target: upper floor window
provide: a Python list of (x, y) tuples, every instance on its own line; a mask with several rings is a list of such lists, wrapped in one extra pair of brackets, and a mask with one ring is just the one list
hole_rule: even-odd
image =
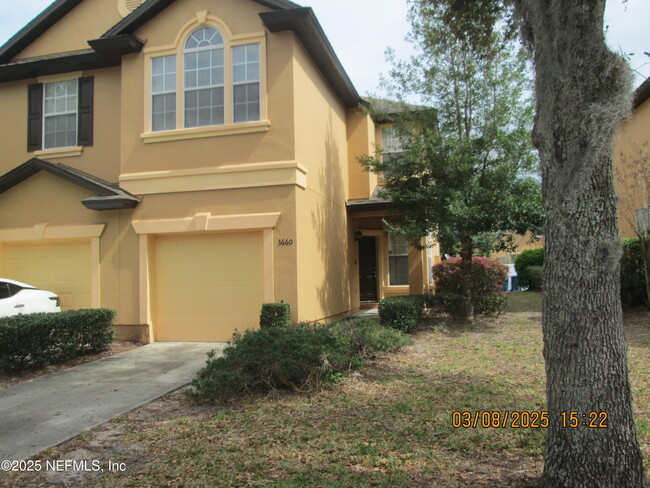
[(407, 240), (403, 236), (395, 235), (390, 235), (388, 245), (388, 257), (389, 285), (392, 286), (409, 285), (408, 244)]
[(28, 151), (33, 151), (92, 145), (93, 119), (93, 77), (56, 81), (36, 84), (28, 86)]
[(257, 121), (261, 119), (261, 64), (260, 43), (229, 45), (228, 39), (215, 27), (203, 26), (193, 30), (184, 39), (182, 50), (175, 54), (151, 57), (151, 132), (173, 130), (179, 127), (191, 128)]
[(185, 43), (184, 55), (184, 94), (185, 128), (211, 125), (219, 125), (224, 123), (224, 39), (216, 29), (209, 27), (203, 27), (192, 32)]
[(382, 156), (384, 161), (388, 161), (396, 155), (403, 152), (403, 144), (398, 130), (393, 126), (382, 127)]

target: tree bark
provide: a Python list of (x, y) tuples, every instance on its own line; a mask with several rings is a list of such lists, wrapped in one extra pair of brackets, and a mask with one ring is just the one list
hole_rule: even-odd
[[(603, 31), (604, 0), (516, 0), (524, 37), (535, 59), (537, 105), (534, 139), (540, 155), (544, 206), (546, 212), (543, 315), (544, 352), (547, 378), (547, 396), (550, 424), (547, 433), (543, 486), (557, 488), (634, 488), (647, 487), (633, 417), (620, 298), (620, 247), (611, 159), (614, 136), (630, 107), (631, 77), (624, 61), (606, 47)], [(588, 426), (595, 416), (605, 411), (607, 428)], [(577, 427), (563, 424), (563, 418), (570, 425), (571, 412), (576, 412)]]
[(474, 316), (472, 297), (472, 269), (473, 247), (473, 242), (471, 236), (467, 234), (463, 234), (461, 237), (461, 264), (462, 294), (463, 294), (459, 319), (466, 322), (473, 320)]

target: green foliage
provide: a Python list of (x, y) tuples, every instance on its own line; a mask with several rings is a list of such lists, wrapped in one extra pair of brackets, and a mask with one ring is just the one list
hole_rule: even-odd
[(9, 371), (31, 367), (51, 365), (65, 361), (86, 353), (99, 351), (107, 348), (113, 339), (112, 323), (116, 312), (106, 309), (88, 309), (62, 312), (21, 315), (0, 319), (0, 370)]
[[(497, 315), (503, 312), (507, 305), (507, 299), (503, 287), (508, 275), (508, 267), (499, 263), (485, 258), (477, 257), (472, 259), (472, 288), (471, 292), (474, 315)], [(436, 293), (439, 302), (444, 310), (452, 316), (457, 317), (461, 314), (463, 299), (462, 285), (461, 258), (450, 258), (434, 266), (433, 271)]]
[(405, 346), (413, 343), (413, 340), (406, 334), (395, 329), (381, 326), (372, 318), (357, 318), (338, 321), (330, 326), (333, 333), (338, 336), (346, 339), (350, 344), (352, 354), (361, 358), (366, 359), (373, 356), (377, 351), (386, 352), (394, 352)]
[(383, 326), (388, 327), (405, 332), (411, 331), (416, 325), (422, 314), (425, 304), (424, 295), (415, 295), (411, 296), (388, 297), (379, 302), (379, 313), (380, 321)]
[(362, 366), (363, 358), (367, 358), (377, 351), (392, 351), (410, 343), (410, 338), (399, 332), (385, 329), (370, 319), (348, 319), (328, 324), (300, 324), (290, 327), (275, 327), (236, 334), (221, 356), (216, 358), (214, 353), (209, 354), (206, 365), (193, 380), (189, 396), (196, 400), (205, 399), (222, 403), (237, 395), (249, 392), (260, 392), (278, 389), (313, 390), (327, 384), (335, 383), (343, 372)]
[(543, 287), (543, 266), (529, 266), (527, 269), (528, 280), (530, 285), (529, 286), (530, 290), (541, 290)]
[(274, 327), (285, 327), (291, 325), (290, 312), (290, 304), (283, 302), (276, 303), (266, 303), (262, 305), (260, 320), (260, 328), (264, 329)]
[(537, 177), (537, 160), (530, 138), (533, 109), (532, 101), (527, 95), (530, 85), (525, 57), (514, 42), (506, 42), (504, 32), (481, 38), (479, 50), (467, 39), (454, 37), (445, 23), (447, 11), (435, 2), (420, 0), (411, 2), (412, 39), (419, 54), (406, 63), (390, 58), (394, 65), (390, 79), (384, 81), (385, 89), (398, 100), (416, 94), (434, 111), (408, 107), (395, 119), (395, 129), (401, 137), (403, 152), (384, 159), (378, 154), (359, 158), (366, 169), (383, 175), (384, 185), (383, 196), (391, 198), (393, 213), (389, 219), (390, 226), (415, 243), (430, 231), (440, 241), (458, 241), (462, 235), (471, 236), (473, 247), (480, 247), (485, 254), (485, 233), (501, 238), (507, 231), (522, 234), (529, 230), (538, 231), (542, 221), (541, 190)]
[(622, 239), (622, 243), (623, 253), (621, 259), (621, 298), (623, 306), (628, 307), (645, 304), (645, 288), (646, 284), (644, 270), (643, 272), (644, 264), (641, 248), (640, 239), (636, 238), (632, 239)]
[[(530, 275), (529, 271), (530, 267), (542, 267), (544, 258), (544, 249), (542, 248), (537, 249), (525, 250), (516, 257), (515, 262), (515, 268), (520, 286), (527, 287), (532, 290), (537, 290), (541, 289), (541, 279), (537, 281)], [(537, 284), (540, 287), (536, 288)]]

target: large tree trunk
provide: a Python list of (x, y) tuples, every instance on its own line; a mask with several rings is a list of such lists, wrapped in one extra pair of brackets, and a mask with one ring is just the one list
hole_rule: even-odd
[[(622, 119), (630, 109), (630, 75), (626, 64), (608, 49), (604, 42), (603, 19), (605, 0), (516, 0), (523, 22), (523, 34), (533, 54), (536, 72), (537, 113), (534, 136), (541, 158), (544, 204), (546, 212), (543, 315), (544, 353), (546, 363), (548, 408), (551, 421), (547, 433), (543, 486), (557, 488), (625, 488), (646, 486), (633, 417), (619, 289), (620, 248), (611, 162), (613, 139)], [(606, 412), (606, 427), (588, 427), (594, 418), (594, 413)], [(563, 418), (571, 424), (571, 412), (576, 412), (577, 427), (563, 426)], [(597, 416), (593, 425), (599, 425), (603, 417)]]

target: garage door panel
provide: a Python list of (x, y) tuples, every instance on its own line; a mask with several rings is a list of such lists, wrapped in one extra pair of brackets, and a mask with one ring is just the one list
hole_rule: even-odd
[(231, 339), (233, 331), (256, 327), (259, 320), (260, 307), (264, 297), (263, 276), (262, 233), (242, 233), (238, 234), (220, 234), (169, 236), (160, 236), (156, 239), (154, 263), (154, 324), (156, 340), (203, 341), (223, 341)]
[(5, 244), (0, 274), (4, 277), (27, 283), (42, 289), (54, 292), (61, 298), (61, 308), (65, 310), (83, 308), (88, 308), (92, 307), (91, 278), (91, 247), (88, 241), (80, 242), (49, 242), (27, 243), (9, 243)]

